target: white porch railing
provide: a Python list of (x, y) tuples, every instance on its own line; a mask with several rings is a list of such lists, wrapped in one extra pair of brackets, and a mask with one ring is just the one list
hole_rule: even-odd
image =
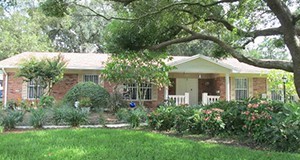
[(221, 96), (213, 95), (208, 95), (208, 93), (202, 93), (202, 104), (204, 105), (208, 105), (216, 102), (219, 101), (220, 97)]
[(170, 95), (168, 96), (168, 100), (175, 103), (176, 106), (181, 105), (188, 105), (189, 103), (189, 93), (185, 93), (184, 95)]

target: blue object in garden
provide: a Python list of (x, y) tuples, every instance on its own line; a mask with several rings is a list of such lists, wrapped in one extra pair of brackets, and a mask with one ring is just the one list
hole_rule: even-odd
[(130, 102), (129, 106), (132, 108), (136, 107), (136, 104), (134, 102)]

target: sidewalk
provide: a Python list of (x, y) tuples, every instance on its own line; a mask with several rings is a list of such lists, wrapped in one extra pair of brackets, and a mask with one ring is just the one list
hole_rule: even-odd
[[(120, 124), (108, 124), (104, 126), (102, 125), (80, 125), (80, 128), (104, 128), (102, 127), (109, 128), (119, 128), (128, 127), (131, 125), (127, 123), (122, 123)], [(71, 126), (65, 125), (46, 125), (42, 127), (45, 129), (57, 129), (68, 128), (72, 128)], [(19, 129), (33, 129), (33, 126), (17, 126), (14, 128)], [(145, 126), (148, 124), (146, 123), (141, 123), (140, 126)]]

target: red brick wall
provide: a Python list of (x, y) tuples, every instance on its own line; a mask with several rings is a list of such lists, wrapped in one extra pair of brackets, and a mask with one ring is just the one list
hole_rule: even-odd
[(157, 100), (155, 101), (145, 101), (144, 105), (145, 103), (145, 107), (146, 106), (151, 110), (152, 110), (156, 109), (158, 105), (164, 102), (164, 89), (158, 89), (157, 94)]
[(169, 90), (168, 91), (169, 95), (176, 95), (176, 78), (170, 78), (171, 86), (169, 86)]
[(253, 78), (253, 96), (258, 97), (262, 96), (261, 95), (261, 94), (266, 93), (267, 93), (267, 79), (265, 78)]
[[(16, 77), (16, 74), (12, 72), (9, 72), (8, 75), (8, 82), (7, 86), (8, 86), (7, 95), (8, 99), (7, 97), (8, 102), (10, 100), (21, 100), (22, 98), (22, 87), (23, 79), (19, 77)], [(5, 91), (5, 85), (6, 77), (4, 74), (3, 80), (4, 84), (3, 87), (3, 91)], [(5, 92), (3, 92), (3, 99), (5, 99)]]
[(217, 77), (215, 80), (215, 85), (216, 91), (219, 90), (220, 92), (220, 99), (222, 100), (226, 100), (226, 86), (225, 77)]
[(208, 93), (208, 95), (216, 95), (216, 91), (215, 80), (213, 79), (199, 79), (198, 82), (198, 100), (201, 101), (202, 101), (202, 93)]
[(78, 74), (65, 74), (63, 80), (59, 82), (53, 86), (52, 94), (55, 98), (57, 100), (61, 100), (66, 93), (75, 85), (78, 83)]

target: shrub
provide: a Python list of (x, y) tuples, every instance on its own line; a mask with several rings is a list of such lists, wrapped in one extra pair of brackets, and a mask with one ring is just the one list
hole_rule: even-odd
[(198, 133), (205, 132), (205, 133), (213, 136), (219, 134), (223, 131), (225, 127), (225, 123), (222, 120), (221, 115), (223, 111), (222, 109), (216, 108), (213, 108), (209, 109), (199, 109), (199, 110), (194, 112), (193, 121), (195, 123), (191, 124), (194, 126), (194, 125), (201, 131), (198, 131)]
[(17, 123), (22, 121), (23, 119), (24, 113), (20, 111), (18, 111), (8, 110), (7, 113), (2, 115), (0, 122), (1, 122), (0, 125), (4, 127), (5, 130), (9, 130), (15, 128), (15, 127)]
[(93, 104), (92, 103), (90, 98), (88, 97), (81, 97), (79, 101), (79, 106), (82, 107), (92, 107)]
[(64, 97), (64, 102), (72, 106), (74, 105), (74, 103), (82, 98), (88, 98), (91, 100), (92, 106), (92, 107), (99, 108), (103, 108), (107, 107), (107, 100), (109, 96), (109, 94), (104, 88), (99, 85), (92, 82), (81, 82), (76, 85), (69, 90)]
[(129, 112), (129, 116), (127, 122), (129, 122), (132, 128), (134, 128), (139, 127), (141, 122), (145, 122), (147, 119), (147, 111), (141, 106), (138, 107), (134, 109), (131, 109)]
[(292, 104), (288, 104), (281, 108), (284, 108), (274, 116), (273, 117), (270, 127), (266, 127), (265, 130), (264, 134), (266, 135), (266, 142), (270, 145), (275, 149), (279, 151), (299, 151), (300, 149), (300, 108), (298, 103), (298, 105)]
[(141, 122), (145, 122), (147, 119), (147, 112), (145, 108), (141, 106), (138, 107), (134, 109), (130, 109), (122, 108), (117, 111), (117, 116), (118, 120), (130, 123), (131, 127), (134, 128), (139, 127)]
[(119, 121), (127, 122), (130, 116), (129, 110), (126, 108), (122, 108), (118, 109), (118, 110), (116, 114), (117, 117)]
[(118, 110), (122, 108), (126, 108), (128, 105), (126, 101), (124, 99), (122, 94), (115, 92), (109, 95), (111, 96), (108, 99), (108, 106), (109, 106), (111, 111), (113, 112), (117, 112)]
[(31, 110), (30, 123), (34, 128), (42, 128), (46, 121), (46, 114), (45, 109), (39, 108), (41, 109), (35, 109), (37, 110), (33, 109)]
[(73, 127), (77, 127), (81, 124), (87, 123), (88, 121), (88, 112), (84, 111), (80, 109), (76, 109), (72, 107), (69, 107), (64, 114), (64, 120), (65, 122)]
[(263, 132), (263, 131), (265, 127), (269, 127), (272, 119), (273, 118), (272, 115), (273, 107), (268, 104), (269, 103), (265, 101), (261, 101), (259, 102), (249, 102), (247, 106), (243, 112), (242, 110), (241, 117), (241, 118), (245, 124), (242, 128), (245, 132), (245, 133), (256, 141), (263, 141), (267, 138), (263, 137), (266, 135)]
[(54, 106), (54, 102), (55, 100), (53, 96), (43, 96), (40, 98), (39, 105), (39, 106), (44, 107), (49, 107), (50, 108)]
[(65, 122), (65, 113), (67, 112), (68, 106), (64, 106), (62, 107), (58, 107), (53, 109), (53, 114), (52, 118), (54, 122), (55, 125), (57, 125)]
[(174, 122), (175, 116), (173, 113), (173, 109), (176, 107), (166, 106), (162, 106), (158, 108), (150, 114), (148, 123), (151, 128), (157, 130), (161, 131), (165, 131), (169, 130), (174, 126)]

